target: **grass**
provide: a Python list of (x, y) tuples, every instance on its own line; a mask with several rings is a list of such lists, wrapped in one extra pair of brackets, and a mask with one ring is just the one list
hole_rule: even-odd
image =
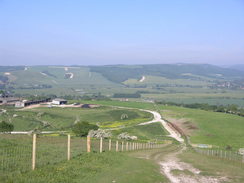
[[(226, 179), (227, 180), (223, 182), (230, 182), (237, 183), (244, 182), (244, 164), (239, 162), (239, 163), (227, 160), (220, 159), (216, 157), (212, 157), (203, 155), (197, 153), (191, 149), (187, 149), (181, 153), (177, 156), (180, 160), (182, 162), (188, 163), (192, 165), (193, 167), (198, 169), (201, 170), (200, 175), (206, 176), (221, 177), (225, 177)], [(157, 163), (166, 159), (167, 160), (168, 159), (167, 155), (179, 151), (180, 147), (180, 146), (174, 144), (170, 144), (161, 149), (156, 149), (145, 151), (130, 152), (129, 155), (133, 157), (139, 157), (147, 159), (153, 162)], [(188, 176), (193, 176), (193, 173), (188, 170), (172, 170), (172, 173), (176, 176), (180, 174)]]
[[(53, 107), (55, 108), (39, 107), (41, 108), (27, 109), (25, 110), (7, 109), (7, 113), (1, 115), (0, 120), (4, 120), (13, 123), (16, 131), (27, 130), (31, 130), (37, 128), (48, 130), (69, 130), (76, 120), (76, 122), (81, 121), (87, 121), (91, 123), (95, 123), (101, 126), (101, 127), (105, 127), (109, 125), (119, 123), (119, 126), (123, 126), (135, 124), (142, 122), (148, 121), (152, 119), (152, 115), (149, 113), (137, 110), (119, 109), (108, 107), (101, 107), (92, 109), (72, 108), (65, 108)], [(123, 114), (126, 114), (128, 118), (124, 119), (120, 119)]]
[(162, 123), (153, 123), (151, 124), (139, 126), (136, 126), (124, 128), (118, 130), (114, 130), (111, 132), (115, 135), (120, 135), (118, 134), (126, 132), (129, 133), (131, 135), (136, 136), (140, 139), (145, 140), (162, 140), (167, 139), (166, 135), (168, 135), (167, 130), (166, 132), (161, 124)]
[(209, 111), (205, 111), (197, 109), (192, 109), (180, 107), (172, 106), (160, 106), (162, 113), (163, 117), (167, 118), (174, 121), (174, 119), (185, 119), (193, 123), (196, 128), (191, 134), (190, 137), (191, 143), (196, 144), (209, 144), (214, 145), (221, 148), (224, 148), (229, 145), (235, 150), (244, 147), (244, 133), (243, 135), (244, 127), (244, 118), (239, 116), (229, 114), (213, 112)]
[(20, 174), (13, 177), (2, 177), (0, 180), (2, 182), (11, 182), (26, 183), (30, 182), (43, 183), (54, 183), (67, 182), (74, 183), (78, 182), (91, 183), (96, 182), (100, 183), (115, 182), (125, 183), (132, 182), (148, 183), (149, 182), (158, 183), (168, 181), (159, 173), (159, 167), (150, 161), (143, 159), (139, 159), (125, 155), (127, 154), (110, 152), (111, 153), (96, 153), (84, 154), (75, 158), (68, 162), (60, 163), (56, 165), (51, 165), (32, 171)]
[(207, 103), (211, 105), (222, 105), (235, 104), (241, 107), (244, 107), (244, 97), (243, 99), (244, 94), (243, 91), (229, 91), (225, 92), (216, 90), (210, 91), (203, 91), (206, 89), (199, 89), (195, 91), (193, 90), (195, 89), (189, 89), (191, 90), (187, 90), (183, 91), (160, 94), (143, 94), (143, 98), (152, 98), (159, 101), (171, 102), (180, 103), (190, 104), (191, 103)]
[(244, 182), (244, 164), (234, 162), (217, 158), (218, 157), (212, 157), (201, 155), (191, 150), (188, 150), (178, 156), (183, 161), (191, 164), (196, 168), (200, 169), (201, 171), (200, 175), (223, 177), (224, 177), (228, 180), (225, 182), (237, 183)]

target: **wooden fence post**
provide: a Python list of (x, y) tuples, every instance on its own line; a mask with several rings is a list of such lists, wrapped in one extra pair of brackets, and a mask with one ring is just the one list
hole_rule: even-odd
[(70, 160), (70, 134), (68, 134), (67, 148), (67, 160)]
[(102, 153), (103, 147), (103, 140), (101, 136), (100, 141), (100, 153)]
[(116, 141), (116, 152), (118, 152), (118, 141)]
[(91, 141), (90, 136), (87, 136), (87, 152), (91, 152)]
[(125, 150), (124, 149), (124, 142), (122, 140), (122, 143), (121, 146), (122, 144), (121, 151)]
[(36, 134), (33, 134), (33, 138), (32, 153), (32, 170), (35, 170), (36, 160)]
[(109, 139), (109, 151), (111, 151), (111, 139)]

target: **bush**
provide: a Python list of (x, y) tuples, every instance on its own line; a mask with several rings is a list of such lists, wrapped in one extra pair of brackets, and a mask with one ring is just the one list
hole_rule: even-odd
[(0, 132), (9, 132), (13, 131), (14, 127), (14, 125), (10, 123), (8, 123), (4, 121), (0, 123)]
[(131, 136), (126, 132), (119, 134), (117, 138), (119, 139), (130, 140), (137, 140), (137, 136)]
[(88, 122), (79, 122), (77, 123), (73, 126), (72, 131), (78, 136), (87, 136), (89, 131), (92, 130), (97, 130), (98, 128), (98, 126), (93, 124), (89, 124)]
[(91, 130), (89, 131), (89, 135), (90, 137), (99, 138), (110, 138), (112, 136), (111, 132), (99, 129), (100, 130)]

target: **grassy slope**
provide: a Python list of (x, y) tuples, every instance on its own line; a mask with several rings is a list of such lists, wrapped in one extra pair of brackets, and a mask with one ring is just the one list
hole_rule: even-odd
[[(123, 83), (127, 85), (136, 85), (140, 86), (141, 85), (145, 85), (145, 84), (149, 86), (158, 85), (181, 85), (198, 86), (206, 86), (211, 83), (208, 82), (203, 80), (204, 81), (200, 81), (189, 79), (169, 79), (164, 77), (156, 76), (145, 75), (145, 80), (143, 82), (139, 82), (141, 81), (135, 79), (131, 79), (127, 80), (124, 82)], [(207, 79), (210, 80), (210, 78)]]
[(154, 124), (150, 124), (141, 126), (136, 126), (124, 128), (117, 130), (112, 131), (114, 135), (117, 135), (121, 133), (126, 132), (132, 135), (136, 135), (139, 139), (144, 140), (153, 140), (159, 139), (157, 140), (165, 139), (165, 136), (168, 135), (167, 130), (166, 132), (161, 124), (162, 123), (152, 123)]
[(146, 183), (151, 182), (153, 183), (166, 182), (166, 179), (160, 174), (158, 166), (147, 160), (130, 157), (122, 153), (106, 152), (108, 153), (97, 154), (99, 153), (84, 154), (75, 158), (68, 162), (60, 163), (56, 165), (51, 165), (38, 169), (35, 171), (25, 173), (14, 176), (0, 178), (0, 182), (11, 182), (26, 183), (30, 182), (43, 183), (58, 183), (63, 182), (78, 183), (76, 182), (92, 183), (96, 182), (101, 183), (113, 182), (113, 181), (122, 183), (135, 182)]
[[(242, 77), (241, 73), (238, 74), (232, 70), (227, 70), (206, 65), (148, 65), (146, 66), (111, 66), (97, 67), (105, 71), (90, 72), (94, 70), (94, 67), (83, 67), (69, 68), (65, 71), (64, 67), (44, 66), (34, 66), (30, 67), (26, 70), (22, 70), (10, 71), (11, 75), (9, 77), (11, 87), (16, 88), (15, 92), (19, 94), (35, 94), (40, 95), (44, 94), (69, 95), (75, 95), (92, 94), (100, 92), (104, 95), (111, 97), (115, 93), (134, 93), (139, 91), (143, 93), (141, 97), (146, 98), (176, 102), (181, 103), (191, 103), (200, 102), (214, 104), (237, 104), (244, 107), (243, 95), (243, 91), (239, 90), (218, 89), (211, 89), (207, 86), (211, 86), (214, 82), (223, 80), (222, 76), (217, 78), (216, 73), (226, 75), (224, 78), (228, 80), (234, 77)], [(74, 79), (65, 79), (64, 77), (65, 73), (74, 73)], [(43, 85), (52, 85), (52, 88), (34, 89), (32, 88)], [(146, 79), (143, 83), (138, 81), (142, 76), (146, 76)], [(29, 89), (21, 89), (18, 87), (29, 87)], [(50, 73), (47, 75), (40, 74), (41, 72)], [(122, 83), (130, 85), (130, 87), (125, 87)], [(203, 95), (207, 94), (207, 97), (197, 95), (200, 93)], [(190, 92), (190, 97), (186, 97), (184, 96)], [(4, 75), (3, 71), (0, 75)], [(225, 92), (222, 96), (221, 92)], [(121, 80), (122, 77), (126, 80)]]
[(244, 118), (239, 116), (228, 114), (214, 112), (206, 111), (195, 109), (190, 109), (181, 107), (169, 106), (162, 106), (161, 109), (165, 111), (161, 112), (163, 116), (177, 119), (184, 118), (188, 119), (197, 126), (198, 129), (194, 131), (190, 139), (192, 143), (197, 143), (210, 144), (218, 146), (223, 148), (229, 145), (235, 149), (239, 148), (244, 147)]
[[(227, 182), (234, 183), (239, 183), (244, 182), (244, 164), (239, 164), (241, 163), (234, 162), (227, 160), (220, 159), (216, 157), (207, 156), (199, 154), (189, 149), (176, 156), (182, 161), (180, 162), (185, 162), (190, 164), (201, 171), (200, 175), (212, 176), (217, 177), (223, 177), (227, 178)], [(130, 156), (137, 157), (143, 157), (147, 159), (151, 160), (157, 163), (164, 160), (168, 154), (170, 154), (178, 151), (180, 147), (173, 144), (170, 145), (165, 147), (161, 149), (157, 149), (146, 151), (138, 151), (129, 153)], [(185, 170), (180, 171), (178, 169), (177, 173), (188, 175), (189, 172)]]
[(239, 183), (244, 182), (244, 164), (242, 163), (233, 162), (226, 160), (220, 159), (216, 157), (205, 156), (194, 152), (190, 150), (188, 150), (178, 156), (183, 161), (191, 164), (196, 168), (200, 169), (201, 171), (200, 175), (217, 176), (221, 176), (227, 178), (227, 182), (235, 183)]
[[(178, 119), (183, 118), (191, 119), (190, 121), (194, 123), (199, 129), (194, 131), (194, 132), (190, 139), (192, 143), (199, 143), (210, 144), (218, 146), (224, 149), (228, 144), (235, 149), (239, 148), (244, 147), (244, 133), (243, 135), (244, 127), (244, 122), (243, 117), (238, 116), (234, 115), (214, 112), (195, 109), (191, 109), (173, 106), (159, 106), (163, 111), (162, 115), (166, 117), (174, 118)], [(139, 108), (155, 110), (154, 105), (151, 103), (129, 102), (111, 101), (91, 101), (91, 103), (97, 103), (105, 105), (123, 106), (124, 107)]]
[[(97, 123), (104, 127), (108, 127), (112, 124), (117, 124), (115, 127), (122, 125), (129, 125), (150, 120), (152, 118), (151, 114), (146, 112), (135, 110), (119, 109), (115, 109), (107, 107), (103, 107), (92, 109), (70, 108), (52, 108), (42, 107), (40, 108), (29, 109), (22, 111), (13, 109), (11, 110), (7, 110), (8, 114), (1, 115), (0, 120), (10, 121), (13, 122), (16, 131), (21, 130), (29, 130), (33, 129), (37, 127), (41, 127), (42, 125), (41, 121), (49, 122), (50, 126), (45, 129), (48, 130), (53, 130), (66, 129), (70, 127), (75, 121), (87, 121), (93, 123)], [(121, 120), (121, 114), (128, 114), (128, 119)], [(14, 113), (18, 117), (13, 117)]]
[[(15, 87), (26, 86), (32, 86), (36, 84), (45, 84), (52, 85), (52, 88), (44, 89), (16, 89), (17, 93), (32, 93), (43, 94), (41, 93), (49, 94), (53, 94), (64, 95), (69, 94), (76, 95), (80, 92), (82, 93), (88, 88), (92, 88), (97, 92), (99, 89), (116, 87), (117, 88), (121, 87), (121, 85), (113, 83), (114, 82), (109, 81), (98, 73), (93, 73), (89, 71), (89, 68), (85, 67), (69, 68), (66, 72), (63, 67), (57, 68), (59, 67), (45, 66), (35, 66), (33, 67), (28, 67), (28, 70), (16, 71), (11, 73), (12, 81)], [(65, 73), (73, 73), (74, 77), (71, 79), (65, 79), (64, 77)], [(44, 75), (40, 73), (46, 70), (51, 75)]]

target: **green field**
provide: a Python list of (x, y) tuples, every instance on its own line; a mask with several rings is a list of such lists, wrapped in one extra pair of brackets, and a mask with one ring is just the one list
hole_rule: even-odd
[[(71, 149), (72, 159), (68, 162), (66, 161), (67, 141), (67, 136), (38, 136), (37, 141), (38, 146), (37, 171), (30, 171), (31, 165), (31, 136), (23, 136), (1, 135), (0, 142), (0, 146), (4, 147), (0, 154), (0, 159), (8, 157), (8, 164), (4, 164), (5, 169), (1, 170), (0, 182), (68, 182), (105, 182), (168, 182), (167, 178), (160, 173), (159, 162), (172, 157), (171, 153), (178, 152), (183, 147), (174, 143), (166, 146), (161, 149), (119, 153), (111, 152), (105, 152), (108, 148), (108, 140), (104, 140), (105, 145), (104, 154), (97, 153), (99, 150), (99, 141), (92, 139), (92, 153), (86, 154), (86, 140), (75, 137), (71, 137)], [(160, 105), (156, 106), (152, 103), (134, 102), (106, 101), (88, 101), (95, 104), (105, 105), (98, 108), (92, 109), (70, 108), (49, 108), (43, 107), (16, 111), (10, 108), (7, 115), (1, 118), (11, 116), (11, 120), (15, 119), (19, 117), (24, 121), (38, 117), (37, 120), (49, 121), (58, 129), (68, 129), (75, 120), (86, 120), (92, 123), (100, 122), (101, 127), (106, 128), (116, 127), (110, 130), (115, 138), (119, 133), (127, 132), (131, 135), (136, 135), (141, 142), (146, 142), (150, 141), (163, 143), (163, 140), (168, 140), (168, 134), (162, 127), (161, 123), (155, 123), (143, 126), (137, 126), (139, 121), (147, 121), (151, 119), (151, 114), (137, 109), (148, 109), (155, 110), (159, 109), (163, 117), (172, 122), (177, 124), (184, 130), (186, 130), (192, 144), (210, 144), (217, 148), (225, 149), (228, 145), (234, 151), (243, 146), (244, 139), (243, 130), (244, 132), (243, 117), (235, 115), (173, 106)], [(240, 182), (244, 179), (243, 174), (243, 165), (238, 162), (233, 162), (229, 160), (224, 160), (199, 154), (190, 148), (179, 153), (178, 157), (181, 161), (189, 163), (201, 171), (200, 176), (208, 176), (221, 177), (226, 176), (226, 182)], [(180, 170), (176, 169), (171, 171), (176, 175), (183, 174), (187, 176), (194, 176), (187, 170)], [(130, 118), (122, 122), (126, 125), (121, 125), (121, 116), (125, 112)], [(128, 107), (133, 109), (111, 107), (113, 106)], [(14, 169), (18, 166), (22, 168), (18, 170)], [(115, 152), (115, 143), (112, 147)], [(83, 101), (77, 101), (81, 103), (86, 103)], [(26, 123), (22, 128), (27, 127)], [(12, 169), (12, 172), (5, 172)]]
[(168, 121), (174, 122), (187, 131), (189, 131), (190, 141), (194, 144), (208, 144), (216, 146), (221, 148), (225, 148), (229, 146), (236, 150), (237, 149), (244, 147), (244, 118), (236, 115), (206, 111), (201, 110), (197, 109), (190, 109), (181, 107), (171, 106), (160, 106), (161, 112), (164, 118), (170, 120)]
[[(150, 182), (157, 183), (170, 182), (166, 177), (166, 176), (160, 173), (160, 169), (159, 162), (166, 161), (170, 158), (172, 158), (170, 154), (179, 152), (181, 147), (177, 145), (171, 144), (172, 145), (167, 145), (161, 149), (156, 149), (141, 151), (118, 153), (112, 152), (83, 154), (76, 157), (67, 162), (62, 162), (41, 167), (34, 171), (20, 172), (12, 176), (8, 175), (0, 176), (0, 182), (19, 182), (23, 183), (34, 182), (41, 183), (48, 182), (52, 183), (67, 182), (99, 182), (97, 183), (118, 182), (126, 183), (129, 182)], [(205, 156), (197, 153), (190, 149), (189, 149), (175, 156), (182, 162), (187, 163), (200, 171), (200, 172), (197, 176), (215, 177), (219, 179), (223, 178), (227, 182), (236, 183), (243, 182), (244, 178), (244, 169), (243, 164), (213, 157)], [(177, 176), (194, 176), (190, 170), (180, 170), (176, 167), (169, 172)]]
[(8, 176), (0, 178), (0, 182), (7, 182), (30, 183), (34, 182), (39, 183), (45, 183), (43, 182), (53, 183), (68, 182), (72, 183), (81, 182), (92, 183), (97, 182), (101, 183), (116, 182), (126, 183), (131, 182), (137, 182), (144, 183), (153, 182), (155, 183), (166, 182), (167, 179), (160, 174), (158, 166), (152, 162), (148, 160), (131, 157), (125, 154), (121, 153), (108, 152), (103, 154), (96, 153), (88, 154), (84, 154), (75, 158), (68, 162), (60, 163), (56, 165), (50, 165), (42, 168), (36, 169), (38, 170), (15, 175), (14, 177)]
[(115, 136), (120, 134), (121, 133), (126, 132), (130, 134), (136, 135), (139, 139), (144, 140), (155, 140), (153, 141), (168, 139), (165, 137), (169, 134), (168, 133), (163, 127), (161, 124), (162, 123), (152, 123), (152, 124), (137, 126), (128, 127), (119, 129), (120, 130), (113, 130), (112, 132)]
[[(44, 130), (69, 130), (74, 123), (81, 121), (87, 121), (98, 125), (102, 128), (109, 128), (116, 127), (129, 126), (137, 124), (143, 122), (152, 120), (152, 116), (150, 113), (137, 110), (119, 109), (108, 107), (100, 107), (91, 109), (75, 108), (65, 108), (55, 107), (51, 108), (45, 107), (40, 107), (38, 108), (20, 110), (16, 109), (8, 108), (6, 113), (1, 114), (0, 120), (10, 122), (14, 125), (14, 129), (15, 131), (39, 129)], [(124, 119), (120, 119), (123, 114), (126, 114), (128, 118)]]
[[(207, 176), (213, 176), (217, 177), (224, 178), (223, 182), (234, 183), (239, 183), (244, 182), (244, 164), (239, 162), (234, 162), (216, 157), (211, 157), (199, 154), (191, 150), (188, 150), (183, 153), (179, 155), (180, 160), (184, 162), (188, 163), (201, 170), (201, 171), (200, 175)], [(180, 171), (180, 173), (185, 173), (182, 171)]]

